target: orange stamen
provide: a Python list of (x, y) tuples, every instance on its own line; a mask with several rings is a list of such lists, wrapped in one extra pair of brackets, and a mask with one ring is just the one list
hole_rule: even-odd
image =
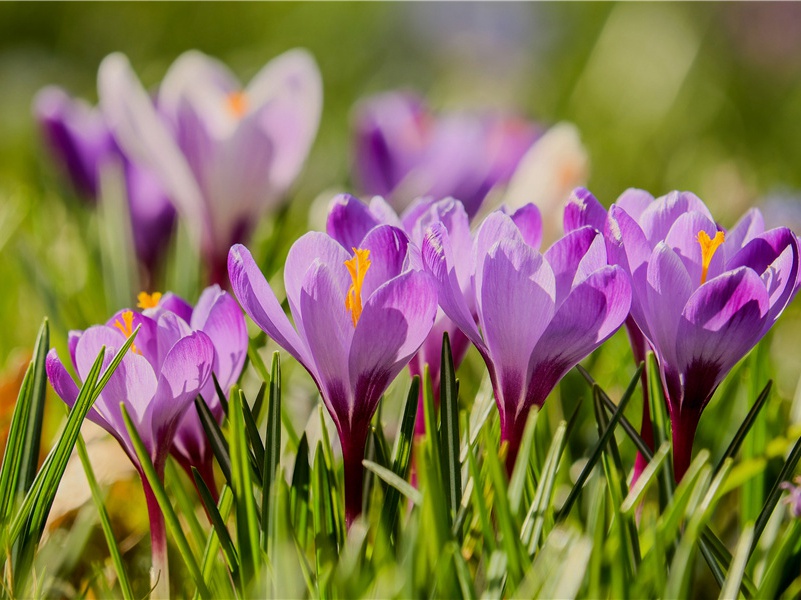
[[(122, 322), (119, 319), (115, 321), (114, 325), (126, 338), (131, 336), (133, 332), (133, 321), (134, 313), (129, 310), (121, 312)], [(141, 354), (141, 352), (136, 348), (135, 344), (132, 344), (131, 349), (134, 353)]]
[(702, 256), (702, 265), (701, 284), (705, 283), (708, 271), (712, 258), (717, 250), (723, 243), (726, 235), (721, 231), (717, 231), (713, 239), (705, 231), (701, 230), (697, 235), (698, 244), (700, 244)]
[(352, 283), (347, 292), (345, 303), (346, 308), (351, 314), (353, 325), (356, 326), (362, 312), (362, 302), (361, 293), (366, 273), (371, 265), (369, 258), (370, 251), (367, 249), (361, 249), (353, 248), (354, 253), (354, 257), (344, 263), (348, 270), (352, 279)]
[(227, 97), (227, 108), (235, 117), (240, 118), (244, 116), (248, 109), (248, 97), (244, 91), (236, 91), (228, 94)]
[(157, 307), (162, 295), (160, 292), (154, 292), (151, 294), (143, 291), (138, 294), (137, 299), (138, 300), (137, 307), (142, 309), (146, 309), (153, 308)]

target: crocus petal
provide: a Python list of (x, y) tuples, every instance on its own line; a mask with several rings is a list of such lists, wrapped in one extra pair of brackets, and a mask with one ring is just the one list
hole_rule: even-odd
[(134, 74), (126, 57), (118, 52), (106, 57), (100, 65), (98, 73), (98, 90), (101, 108), (115, 137), (128, 155), (153, 169), (164, 185), (170, 197), (189, 224), (191, 231), (199, 238), (204, 226), (203, 219), (198, 217), (198, 207), (203, 205), (203, 199), (197, 183), (182, 153), (157, 113), (150, 98)]
[(369, 209), (371, 214), (381, 223), (391, 225), (404, 230), (405, 227), (401, 219), (389, 203), (382, 196), (373, 196), (369, 203)]
[(654, 200), (654, 197), (646, 191), (635, 188), (629, 188), (621, 194), (615, 202), (615, 204), (627, 212), (634, 220), (639, 220), (643, 213), (651, 204)]
[(362, 288), (362, 298), (366, 299), (379, 287), (389, 280), (399, 275), (404, 269), (408, 248), (410, 244), (408, 236), (400, 229), (387, 225), (382, 225), (370, 231), (362, 243), (362, 248), (369, 250), (371, 265), (367, 271)]
[(528, 367), (526, 406), (541, 405), (556, 384), (567, 372), (598, 347), (620, 327), (628, 315), (631, 299), (631, 289), (628, 276), (619, 266), (606, 266), (591, 274), (576, 286), (558, 310), (532, 352)]
[(122, 333), (125, 320), (123, 313), (131, 312), (131, 332), (139, 328), (134, 343), (139, 353), (149, 360), (154, 370), (158, 370), (160, 364), (158, 354), (157, 326), (156, 321), (147, 314), (140, 313), (132, 311), (126, 309), (119, 311), (107, 321), (106, 325), (114, 332), (120, 333), (121, 338), (117, 340), (117, 347), (121, 346), (127, 336)]
[[(191, 322), (191, 329), (201, 330), (210, 338), (215, 350), (213, 371), (222, 389), (226, 392), (235, 382), (241, 372), (246, 357), (248, 341), (246, 325), (240, 309), (235, 300), (228, 294), (215, 285), (204, 290), (196, 306)], [(212, 382), (200, 392), (207, 402), (211, 402), (215, 395)]]
[[(51, 349), (46, 356), (45, 366), (48, 379), (57, 394), (71, 410), (74, 405), (80, 391), (77, 385), (60, 360), (55, 349)], [(111, 425), (104, 420), (96, 410), (90, 410), (87, 414), (88, 419), (107, 430), (113, 433)]]
[(647, 277), (646, 317), (648, 321), (649, 339), (661, 359), (670, 364), (676, 364), (676, 336), (683, 309), (695, 288), (682, 260), (668, 244), (660, 242), (655, 249), (648, 266)]
[(158, 381), (158, 387), (149, 406), (149, 413), (154, 439), (164, 443), (166, 447), (158, 448), (158, 452), (166, 454), (169, 450), (173, 437), (183, 415), (210, 377), (214, 356), (214, 348), (210, 339), (205, 333), (196, 330), (174, 344), (165, 358)]
[(722, 378), (756, 343), (762, 335), (764, 322), (769, 306), (769, 300), (764, 284), (755, 272), (744, 267), (725, 273), (701, 286), (689, 299), (684, 309), (677, 333), (677, 363), (679, 371), (684, 373), (684, 395), (681, 408), (703, 408)]
[(409, 271), (385, 283), (372, 294), (366, 303), (353, 337), (348, 362), (348, 370), (357, 401), (353, 409), (363, 412), (369, 421), (379, 399), (389, 384), (406, 365), (425, 340), (433, 325), (437, 310), (437, 297), (433, 280), (426, 273)]
[(185, 321), (173, 313), (164, 310), (159, 316), (157, 321), (158, 331), (158, 364), (160, 369), (163, 365), (164, 361), (176, 342), (192, 333), (192, 329)]
[(171, 292), (166, 292), (159, 301), (158, 307), (173, 312), (189, 324), (191, 320), (193, 312), (192, 306), (185, 300), (179, 296)]
[(321, 393), (335, 419), (339, 423), (345, 419), (350, 409), (349, 397), (351, 388), (348, 379), (348, 354), (354, 329), (350, 314), (345, 307), (345, 289), (340, 284), (333, 268), (321, 262), (315, 262), (306, 273), (300, 295), (300, 306), (306, 339), (310, 353), (314, 358), (313, 369), (307, 368), (320, 387)]
[(573, 230), (553, 244), (544, 255), (554, 273), (556, 284), (556, 292), (555, 299), (557, 307), (564, 300), (574, 285), (582, 281), (591, 273), (606, 265), (607, 259), (603, 236), (591, 226), (585, 226), (581, 228)]
[(312, 364), (304, 344), (292, 326), (264, 276), (256, 264), (247, 248), (239, 244), (233, 246), (229, 252), (228, 269), (233, 292), (242, 307), (255, 323), (297, 360), (307, 367)]
[(671, 227), (682, 214), (692, 211), (703, 213), (710, 221), (714, 222), (713, 217), (704, 203), (695, 195), (689, 192), (682, 192), (674, 191), (665, 196), (658, 198), (645, 209), (638, 220), (646, 237), (652, 246), (666, 238)]
[(348, 194), (339, 194), (330, 202), (326, 227), (326, 233), (337, 241), (350, 253), (354, 247), (359, 247), (362, 240), (368, 231), (379, 224), (379, 220), (375, 217), (368, 207), (358, 199)]
[(756, 208), (751, 208), (742, 216), (735, 226), (727, 231), (722, 250), (724, 251), (727, 262), (742, 248), (749, 242), (756, 237), (765, 232), (765, 223), (761, 212)]
[(322, 111), (322, 80), (314, 58), (305, 50), (293, 49), (271, 60), (251, 81), (246, 90), (247, 96), (254, 106), (264, 106), (268, 109), (262, 112), (259, 120), (261, 128), (266, 132), (276, 148), (275, 159), (270, 170), (269, 176), (279, 190), (285, 190), (296, 178), (308, 154), (316, 135)]
[[(701, 246), (698, 240), (698, 233), (703, 230), (710, 238), (714, 238), (718, 230), (714, 222), (701, 212), (695, 211), (680, 214), (671, 226), (664, 242), (673, 249), (682, 261), (692, 281), (697, 285), (701, 285), (702, 269), (702, 255)], [(722, 273), (724, 268), (724, 252), (718, 250), (712, 255), (708, 270), (706, 279), (711, 279)]]
[(491, 247), (500, 240), (512, 240), (524, 243), (522, 235), (512, 219), (506, 214), (500, 211), (496, 211), (487, 216), (476, 233), (473, 248), (474, 277), (473, 282), (478, 311), (481, 312), (482, 294), (482, 280), (484, 272), (484, 263)]
[(563, 217), (563, 224), (565, 233), (569, 232), (588, 225), (603, 233), (607, 213), (606, 209), (599, 202), (586, 188), (580, 187), (572, 191), (565, 207)]
[(539, 209), (533, 204), (526, 204), (518, 209), (509, 216), (520, 231), (524, 241), (535, 250), (538, 250), (542, 241), (542, 220)]
[(68, 349), (71, 361), (73, 365), (76, 365), (75, 350), (82, 334), (83, 334), (83, 331), (77, 330), (72, 330), (68, 332)]
[(479, 316), (484, 339), (493, 362), (500, 370), (497, 375), (503, 402), (517, 406), (524, 396), (527, 370), (532, 351), (553, 316), (555, 308), (555, 277), (549, 264), (539, 253), (520, 241), (501, 240), (493, 246), (484, 262), (482, 294)]
[(473, 268), (473, 241), (468, 216), (461, 202), (452, 198), (446, 198), (428, 204), (428, 210), (418, 215), (416, 222), (407, 229), (414, 243), (421, 245), (426, 230), (431, 223), (441, 222), (447, 230), (454, 257), (458, 257), (454, 265), (459, 285), (463, 291), (467, 291), (471, 283)]
[(447, 230), (442, 223), (433, 223), (428, 229), (424, 239), (422, 249), (423, 261), (426, 271), (432, 275), (437, 285), (438, 301), (443, 310), (486, 357), (486, 348), (461, 290), (455, 269), (453, 252)]

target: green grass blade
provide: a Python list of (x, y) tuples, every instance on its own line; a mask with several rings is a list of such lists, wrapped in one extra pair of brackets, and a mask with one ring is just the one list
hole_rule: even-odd
[(747, 435), (768, 399), (772, 385), (772, 381), (768, 381), (752, 407), (751, 408), (726, 450), (719, 460), (715, 467), (715, 473), (719, 470), (726, 459), (735, 457)]
[(586, 480), (594, 468), (614, 431), (621, 417), (637, 386), (643, 366), (642, 365), (636, 370), (635, 374), (623, 395), (617, 408), (610, 419), (608, 426), (593, 448), (585, 466), (581, 472), (557, 516), (557, 522), (566, 518), (581, 491)]
[(407, 482), (399, 477), (392, 471), (374, 462), (365, 459), (362, 464), (388, 485), (402, 494), (416, 505), (419, 506), (422, 504), (423, 497), (421, 493)]
[(305, 431), (300, 440), (293, 470), (290, 492), (290, 507), (296, 536), (300, 548), (305, 547), (307, 539), (309, 510), (310, 505), (311, 471), (309, 460), (309, 445)]
[(270, 501), (273, 497), (272, 492), (273, 485), (280, 460), (281, 446), (281, 373), (279, 352), (275, 352), (272, 359), (269, 391), (267, 429), (266, 434), (263, 461), (262, 500), (261, 527), (263, 534), (262, 547), (267, 553), (271, 531), (270, 524)]
[[(420, 377), (414, 376), (406, 400), (398, 434), (392, 454), (392, 470), (395, 475), (405, 481), (408, 476), (414, 437), (414, 429), (419, 399)], [(381, 519), (386, 531), (390, 533), (394, 532), (399, 510), (400, 491), (391, 486), (387, 491), (384, 500), (384, 504), (382, 508)]]
[(239, 549), (240, 569), (243, 584), (241, 589), (247, 589), (255, 574), (259, 563), (259, 525), (253, 493), (252, 474), (249, 463), (250, 459), (242, 405), (245, 396), (241, 393), (231, 393), (229, 405), (232, 488), (236, 503), (237, 544)]
[(103, 497), (92, 468), (83, 438), (79, 435), (76, 445), (77, 451), (85, 472), (92, 496), (101, 524), (120, 587), (122, 595), (125, 600), (133, 600), (134, 596), (116, 539), (115, 539), (109, 516), (104, 504)]
[(730, 568), (723, 587), (719, 596), (720, 600), (730, 599), (736, 599), (739, 595), (743, 577), (748, 560), (754, 532), (754, 525), (749, 525), (743, 530), (734, 555), (734, 560)]
[(265, 452), (263, 443), (251, 409), (242, 392), (242, 402), (241, 404), (245, 426), (245, 430), (248, 443), (252, 466), (258, 482), (264, 481)]
[(621, 511), (625, 514), (631, 514), (637, 506), (647, 490), (653, 482), (655, 477), (666, 462), (668, 456), (670, 451), (670, 446), (669, 442), (665, 442), (659, 448), (653, 457), (642, 472), (637, 482), (633, 485), (621, 506)]
[(450, 525), (457, 514), (462, 496), (459, 426), (458, 419), (458, 383), (456, 379), (448, 333), (443, 333), (441, 360), (440, 397), (441, 427), (440, 436), (441, 466), (446, 497), (449, 509)]
[(21, 471), (17, 489), (18, 493), (25, 493), (30, 487), (35, 477), (37, 471), (40, 451), (40, 445), (46, 393), (47, 376), (45, 370), (45, 361), (49, 346), (49, 325), (47, 319), (44, 319), (37, 336), (34, 354), (32, 358), (33, 370), (33, 378), (31, 384), (31, 392), (30, 410), (26, 434), (24, 439), (23, 452), (21, 459)]
[(508, 492), (509, 500), (512, 510), (515, 514), (519, 514), (526, 482), (527, 476), (534, 471), (531, 468), (531, 457), (535, 432), (539, 411), (535, 407), (529, 412), (516, 462), (510, 480)]
[(25, 429), (29, 416), (32, 395), (31, 390), (33, 378), (33, 365), (31, 363), (27, 369), (20, 389), (12, 417), (0, 472), (0, 522), (6, 523), (10, 515), (21, 468), (22, 460)]
[(190, 543), (194, 551), (199, 553), (205, 545), (206, 535), (196, 514), (195, 493), (190, 494), (183, 482), (184, 473), (173, 460), (167, 460), (165, 467), (165, 488), (173, 498), (179, 513), (183, 518), (191, 535)]
[(198, 490), (198, 494), (205, 509), (210, 519), (219, 544), (223, 552), (225, 559), (234, 581), (237, 581), (237, 572), (239, 561), (237, 553), (225, 523), (224, 518), (214, 501), (211, 493), (205, 482), (197, 469), (192, 466), (192, 475)]
[[(202, 560), (202, 574), (205, 582), (209, 580), (213, 571), (213, 567), (218, 564), (217, 553), (220, 547), (220, 543), (216, 528), (213, 527), (208, 536)], [(224, 484), (220, 493), (220, 498), (217, 507), (217, 511), (223, 523), (229, 517), (234, 497), (229, 486)]]
[(801, 439), (799, 439), (793, 447), (778, 476), (759, 514), (754, 526), (754, 536), (751, 548), (751, 554), (756, 549), (759, 539), (763, 532), (782, 494), (781, 483), (790, 480), (801, 457)]
[(231, 466), (230, 455), (227, 441), (223, 435), (219, 425), (202, 397), (198, 396), (195, 400), (195, 406), (202, 426), (221, 471), (230, 488), (232, 485)]
[(202, 598), (208, 598), (210, 595), (197, 562), (190, 548), (177, 515), (172, 506), (147, 450), (134, 424), (129, 415), (124, 403), (121, 403), (121, 410), (124, 422), (142, 469), (162, 511), (168, 529), (173, 538), (186, 567), (195, 583)]

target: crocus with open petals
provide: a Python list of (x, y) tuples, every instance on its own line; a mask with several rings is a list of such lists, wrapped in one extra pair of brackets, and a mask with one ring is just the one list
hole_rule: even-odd
[(129, 209), (134, 247), (138, 258), (149, 274), (157, 268), (167, 248), (175, 218), (175, 211), (156, 175), (152, 170), (133, 160), (121, 150), (110, 130), (102, 113), (81, 100), (70, 98), (61, 88), (47, 87), (38, 93), (34, 102), (34, 111), (43, 134), (53, 156), (61, 165), (79, 194), (94, 202), (99, 200), (101, 171), (115, 164), (122, 169)]
[[(122, 417), (121, 404), (125, 406), (148, 452), (158, 474), (162, 480), (167, 457), (182, 418), (196, 396), (207, 384), (215, 359), (214, 347), (210, 337), (201, 331), (192, 331), (182, 319), (171, 311), (162, 311), (155, 319), (128, 309), (118, 313), (104, 325), (98, 325), (81, 332), (70, 332), (69, 351), (72, 363), (80, 380), (87, 376), (96, 358), (104, 347), (106, 366), (133, 331), (140, 327), (134, 344), (126, 354), (86, 417), (105, 429), (116, 438), (141, 474), (150, 520), (153, 560), (152, 583), (159, 582), (153, 594), (169, 595), (165, 519), (143, 472)], [(80, 390), (53, 348), (47, 356), (46, 367), (48, 378), (59, 396), (71, 407), (76, 400)]]
[(690, 192), (673, 192), (655, 200), (643, 192), (637, 192), (641, 199), (626, 206), (613, 204), (604, 225), (610, 262), (620, 265), (631, 276), (633, 294), (630, 314), (657, 354), (672, 425), (675, 478), (680, 481), (690, 463), (693, 441), (702, 411), (727, 373), (763, 337), (795, 295), (799, 286), (799, 240), (787, 227), (765, 231), (761, 214), (753, 208), (728, 232), (719, 227), (702, 201)]
[(198, 240), (201, 253), (209, 268), (211, 282), (225, 284), (227, 252), (232, 244), (246, 241), (261, 216), (278, 205), (300, 171), (316, 134), (322, 106), (322, 84), (315, 62), (306, 51), (292, 50), (270, 61), (244, 89), (225, 65), (197, 51), (190, 51), (180, 56), (165, 75), (154, 101), (143, 89), (126, 58), (120, 54), (109, 55), (101, 65), (98, 78), (100, 103), (111, 128), (123, 149), (157, 173), (182, 217)]
[(451, 196), (462, 201), (470, 219), (477, 213), (485, 197), (496, 185), (508, 183), (520, 160), (540, 135), (540, 128), (522, 119), (504, 115), (456, 113), (434, 115), (426, 107), (422, 99), (410, 93), (389, 92), (366, 99), (356, 107), (354, 121), (354, 174), (363, 192), (384, 196), (396, 209), (404, 209), (415, 197), (426, 196), (440, 199)]
[[(461, 289), (466, 290), (471, 286), (469, 269), (472, 243), (468, 218), (461, 202), (450, 198), (437, 201), (430, 197), (415, 200), (400, 217), (379, 195), (373, 198), (368, 206), (349, 194), (342, 194), (332, 199), (327, 222), (326, 232), (347, 249), (360, 246), (361, 242), (371, 229), (382, 224), (396, 225), (404, 229), (418, 250), (421, 245), (425, 229), (432, 222), (443, 222), (453, 242), (458, 248), (456, 270)], [(439, 394), (442, 342), (444, 333), (448, 332), (454, 368), (458, 368), (469, 347), (469, 340), (442, 310), (438, 309), (434, 326), (420, 349), (409, 363), (410, 374), (422, 376), (427, 364), (436, 405), (439, 401)], [(425, 423), (421, 387), (415, 430), (417, 435), (425, 434)]]
[[(429, 225), (421, 250), (425, 267), (436, 278), (440, 305), (448, 316), (458, 325), (480, 352), (489, 370), (501, 421), (501, 439), (508, 444), (507, 469), (512, 472), (528, 414), (532, 407), (542, 405), (551, 391), (563, 376), (618, 329), (630, 311), (631, 293), (629, 279), (621, 267), (608, 265), (603, 236), (589, 226), (569, 233), (541, 255), (534, 246), (538, 243), (523, 208), (512, 215), (499, 211), (490, 214), (477, 232), (473, 246), (472, 288), (466, 296), (461, 289), (455, 270), (455, 249), (445, 227), (440, 222)], [(477, 319), (470, 313), (470, 303), (476, 307)]]
[(342, 448), (345, 473), (345, 502), (346, 520), (349, 526), (361, 511), (364, 450), (370, 421), (385, 390), (417, 351), (431, 330), (437, 310), (435, 284), (427, 274), (413, 268), (414, 259), (406, 233), (395, 227), (381, 226), (373, 229), (361, 240), (360, 246), (347, 251), (336, 241), (324, 233), (310, 232), (300, 238), (289, 251), (284, 272), (285, 288), (295, 327), (291, 325), (279, 302), (247, 249), (241, 245), (232, 246), (229, 257), (229, 273), (233, 291), (246, 313), (272, 338), (302, 364), (312, 377), (336, 426)]

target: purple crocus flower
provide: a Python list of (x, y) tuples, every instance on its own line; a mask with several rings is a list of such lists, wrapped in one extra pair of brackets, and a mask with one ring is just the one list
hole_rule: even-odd
[[(645, 192), (629, 191), (624, 203), (611, 205), (604, 225), (610, 262), (619, 265), (631, 275), (633, 292), (630, 315), (656, 352), (672, 424), (675, 477), (680, 481), (690, 462), (693, 442), (701, 413), (725, 375), (763, 337), (795, 295), (800, 283), (798, 238), (787, 227), (765, 231), (760, 212), (752, 208), (728, 233), (719, 227), (702, 201), (689, 192), (673, 192), (655, 200)], [(584, 210), (600, 214), (598, 202), (586, 196)]]
[[(507, 470), (513, 469), (529, 410), (534, 406), (541, 406), (558, 381), (572, 368), (617, 330), (629, 312), (631, 293), (629, 279), (620, 267), (608, 265), (603, 237), (590, 226), (569, 233), (541, 255), (535, 248), (538, 231), (524, 208), (510, 216), (500, 211), (490, 214), (477, 232), (473, 245), (472, 289), (465, 295), (456, 274), (456, 248), (442, 223), (433, 223), (427, 230), (422, 250), (425, 267), (436, 278), (440, 305), (480, 351), (489, 371), (501, 420), (501, 439), (508, 444)], [(475, 306), (477, 320), (471, 313), (470, 305)]]
[(135, 252), (150, 276), (158, 265), (166, 250), (174, 224), (175, 211), (155, 173), (141, 164), (132, 160), (121, 151), (101, 112), (78, 99), (72, 99), (59, 87), (46, 87), (38, 93), (34, 102), (34, 112), (53, 156), (61, 165), (79, 194), (93, 202), (99, 200), (101, 171), (115, 163), (122, 167), (129, 208)]
[(277, 206), (300, 171), (316, 134), (322, 103), (322, 86), (319, 73), (312, 57), (303, 50), (291, 50), (268, 63), (244, 89), (223, 64), (197, 51), (186, 52), (175, 61), (161, 83), (155, 102), (143, 89), (126, 58), (120, 54), (111, 54), (101, 64), (98, 83), (101, 105), (111, 128), (124, 150), (155, 171), (199, 242), (202, 255), (209, 267), (211, 282), (225, 284), (227, 254), (231, 244), (246, 241), (261, 216)]
[[(418, 250), (422, 244), (425, 229), (431, 222), (442, 222), (458, 249), (456, 253), (460, 258), (455, 266), (462, 290), (469, 290), (472, 239), (467, 215), (461, 203), (451, 198), (437, 201), (430, 197), (418, 199), (399, 217), (391, 207), (380, 197), (374, 197), (369, 206), (349, 194), (343, 194), (334, 198), (330, 207), (326, 229), (328, 234), (342, 244), (344, 248), (360, 247), (361, 242), (371, 229), (382, 224), (388, 224), (402, 227)], [(436, 405), (439, 401), (439, 391), (442, 343), (444, 332), (449, 334), (453, 361), (456, 368), (460, 365), (469, 347), (469, 340), (446, 314), (439, 308), (434, 325), (422, 346), (409, 363), (410, 374), (422, 376), (426, 365), (428, 365)], [(423, 404), (419, 401), (415, 430), (417, 435), (425, 434), (425, 424)]]
[[(231, 387), (239, 378), (247, 355), (248, 339), (244, 317), (235, 299), (216, 284), (205, 289), (194, 307), (175, 294), (140, 294), (138, 307), (143, 309), (143, 315), (156, 320), (162, 313), (170, 312), (179, 317), (178, 323), (184, 331), (201, 331), (207, 335), (214, 347), (214, 358), (212, 370), (222, 392), (227, 395)], [(191, 477), (191, 467), (197, 468), (213, 495), (217, 495), (213, 472), (213, 453), (195, 408), (191, 406), (184, 415), (176, 432), (170, 452)], [(218, 422), (222, 421), (224, 413), (213, 379), (209, 378), (199, 393)]]
[(436, 116), (429, 111), (419, 97), (409, 93), (389, 92), (364, 100), (356, 107), (354, 122), (354, 175), (364, 193), (382, 195), (396, 208), (402, 209), (418, 196), (430, 196), (437, 200), (450, 196), (461, 200), (470, 219), (477, 213), (484, 199), (494, 186), (508, 182), (521, 159), (541, 134), (539, 128), (519, 118), (489, 114), (477, 115), (454, 113)]
[[(212, 340), (203, 331), (192, 331), (180, 317), (171, 311), (161, 311), (155, 319), (129, 310), (122, 310), (105, 324), (94, 326), (82, 332), (71, 332), (69, 340), (70, 358), (80, 381), (86, 377), (101, 349), (105, 347), (105, 365), (109, 363), (117, 351), (136, 328), (141, 327), (134, 344), (126, 354), (86, 417), (105, 429), (116, 438), (139, 472), (142, 479), (150, 520), (153, 561), (153, 582), (158, 581), (157, 593), (168, 595), (168, 580), (166, 534), (163, 516), (139, 462), (123, 421), (120, 405), (124, 404), (142, 439), (158, 474), (162, 480), (167, 457), (185, 412), (199, 392), (205, 388), (214, 363), (215, 352)], [(46, 371), (52, 386), (67, 405), (72, 406), (78, 397), (79, 389), (53, 348), (46, 358)]]
[(364, 450), (370, 421), (385, 390), (418, 350), (431, 330), (437, 310), (435, 284), (424, 272), (411, 268), (414, 260), (408, 238), (399, 228), (380, 225), (371, 230), (350, 253), (325, 233), (311, 232), (301, 237), (288, 252), (284, 276), (287, 298), (296, 328), (292, 327), (273, 292), (247, 249), (240, 245), (232, 246), (229, 257), (229, 273), (233, 291), (245, 311), (255, 323), (302, 364), (312, 377), (336, 426), (342, 447), (345, 476), (345, 502), (346, 520), (349, 526), (361, 511)]

